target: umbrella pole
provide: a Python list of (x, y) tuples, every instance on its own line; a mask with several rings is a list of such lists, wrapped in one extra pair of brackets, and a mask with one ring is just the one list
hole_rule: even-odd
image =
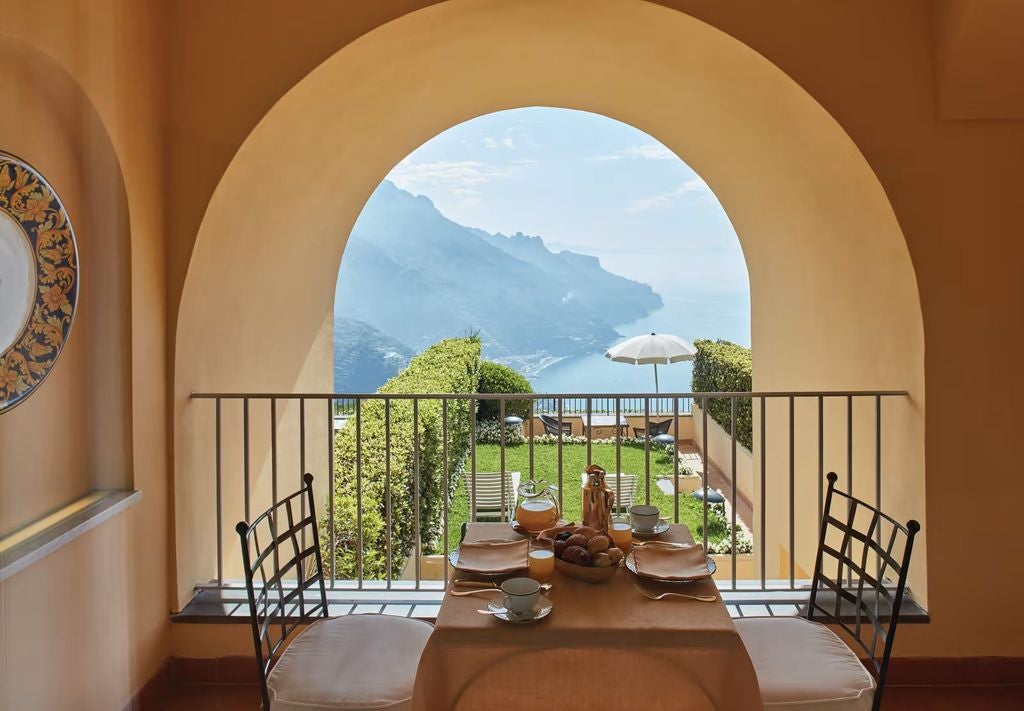
[(654, 365), (655, 387), (656, 385), (656, 394), (659, 394), (658, 373), (657, 366), (656, 362)]

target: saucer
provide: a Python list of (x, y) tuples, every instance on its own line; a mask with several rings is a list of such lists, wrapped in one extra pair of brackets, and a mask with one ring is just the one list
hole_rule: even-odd
[(644, 538), (659, 535), (668, 531), (671, 525), (668, 522), (660, 521), (651, 531), (639, 531), (633, 528), (632, 533), (633, 536), (639, 538)]
[[(507, 623), (515, 624), (525, 624), (538, 621), (549, 615), (553, 607), (553, 603), (545, 595), (541, 594), (533, 610), (522, 616), (511, 616), (507, 611), (491, 615)], [(503, 606), (500, 600), (496, 601), (489, 601), (487, 605), (488, 609), (493, 610), (501, 609)]]
[[(530, 538), (536, 538), (541, 531), (530, 531), (524, 527), (521, 527), (517, 520), (513, 519), (508, 523), (519, 532), (520, 527), (522, 530), (527, 531)], [(565, 518), (560, 518), (555, 525), (547, 528), (553, 528), (566, 526), (568, 522)], [(524, 536), (528, 534), (520, 534)]]

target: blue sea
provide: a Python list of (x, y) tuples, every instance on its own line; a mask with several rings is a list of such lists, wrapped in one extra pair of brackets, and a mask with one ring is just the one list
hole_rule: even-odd
[[(696, 339), (723, 339), (750, 347), (750, 318), (749, 295), (745, 292), (678, 293), (666, 296), (661, 288), (657, 290), (662, 293), (664, 306), (652, 314), (630, 323), (616, 325), (616, 329), (625, 338), (653, 332), (677, 335), (691, 343)], [(611, 362), (601, 352), (566, 358), (542, 369), (530, 379), (535, 392), (560, 393), (654, 393), (654, 366), (640, 366)], [(691, 390), (692, 362), (683, 362), (658, 367), (659, 392), (687, 392)]]

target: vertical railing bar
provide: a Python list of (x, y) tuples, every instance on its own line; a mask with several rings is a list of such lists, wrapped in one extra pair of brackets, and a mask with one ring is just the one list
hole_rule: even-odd
[(476, 443), (477, 421), (477, 402), (475, 398), (471, 398), (470, 401), (471, 438), (470, 443), (470, 458), (471, 462), (470, 481), (470, 522), (477, 522), (477, 460)]
[[(529, 401), (530, 406), (528, 423), (530, 432), (529, 439), (529, 477), (532, 482), (535, 478), (534, 443), (534, 437), (535, 401), (531, 398)], [(526, 433), (526, 425), (524, 422), (524, 436)]]
[(419, 401), (416, 397), (412, 399), (413, 410), (414, 460), (413, 484), (414, 522), (414, 551), (415, 589), (419, 589), (421, 585), (421, 550), (422, 546), (421, 533), (420, 501), (421, 471), (419, 419)]
[(650, 397), (645, 397), (644, 402), (644, 414), (645, 430), (644, 445), (645, 467), (645, 505), (650, 505), (650, 443), (651, 439), (650, 428)]
[(789, 527), (790, 588), (795, 589), (795, 465), (795, 401), (793, 396), (789, 396)]
[(852, 481), (853, 473), (853, 397), (848, 395), (847, 398), (847, 491), (852, 497), (853, 493)]
[(587, 456), (587, 464), (589, 467), (592, 463), (592, 435), (593, 431), (592, 420), (592, 398), (586, 398), (587, 418), (586, 436)]
[(824, 417), (824, 397), (819, 395), (817, 399), (818, 407), (818, 478), (817, 486), (818, 490), (818, 505), (817, 509), (818, 521), (818, 527), (820, 531), (823, 518), (824, 496), (824, 431), (823, 427)]
[[(847, 400), (847, 493), (853, 496), (853, 487), (852, 483), (853, 479), (853, 397), (848, 395)], [(848, 567), (847, 572), (847, 586), (852, 585), (852, 572)]]
[(730, 398), (731, 404), (731, 504), (732, 511), (731, 520), (731, 551), (732, 573), (732, 589), (736, 590), (737, 574), (737, 536), (736, 532), (737, 520), (737, 442), (738, 436), (736, 428), (736, 408), (737, 396)]
[(270, 408), (271, 448), (271, 471), (272, 505), (278, 504), (278, 458), (277, 435), (276, 398), (271, 398)]
[[(391, 478), (391, 399), (386, 397), (384, 401), (385, 417), (385, 520), (387, 532), (386, 543), (386, 586), (390, 591), (393, 581), (393, 549), (392, 545), (393, 537), (393, 509)], [(447, 573), (447, 561), (444, 567)]]
[(448, 546), (449, 524), (448, 502), (450, 494), (450, 482), (448, 436), (448, 398), (442, 398), (442, 452), (444, 473), (443, 510), (443, 531), (442, 542), (443, 568), (443, 579), (445, 587), (447, 588), (449, 576)]
[[(881, 428), (882, 406), (882, 401), (881, 396), (875, 396), (876, 434), (876, 443), (875, 500), (875, 506), (877, 510), (881, 511), (882, 501), (882, 496), (881, 492), (882, 484), (882, 432)], [(876, 578), (881, 584), (881, 557), (876, 554), (875, 556), (876, 562)], [(876, 529), (876, 542), (881, 546), (881, 524)]]
[(558, 418), (557, 437), (557, 465), (558, 487), (558, 497), (559, 511), (564, 513), (563, 496), (563, 414), (564, 402), (562, 398), (558, 398), (557, 411)]
[(215, 403), (216, 452), (216, 532), (217, 566), (217, 579), (219, 587), (223, 585), (223, 525), (222, 518), (223, 514), (222, 507), (222, 427), (221, 398), (217, 397)]
[(881, 428), (882, 406), (882, 400), (881, 396), (875, 396), (876, 434), (876, 450), (875, 503), (876, 509), (881, 510), (882, 466), (882, 432)]
[(243, 476), (245, 520), (250, 523), (251, 519), (250, 480), (250, 429), (249, 425), (250, 413), (250, 408), (249, 397), (243, 398)]
[(677, 396), (673, 400), (673, 479), (673, 501), (674, 511), (673, 522), (678, 524), (680, 516), (679, 491), (679, 478), (680, 474), (679, 457), (679, 400)]
[(503, 395), (499, 400), (500, 455), (500, 490), (501, 500), (499, 518), (501, 522), (506, 522), (506, 508), (507, 496), (505, 480), (506, 474), (506, 426), (505, 422), (506, 410), (506, 401)]
[(327, 456), (329, 499), (329, 531), (330, 577), (330, 587), (334, 590), (337, 575), (336, 564), (336, 531), (335, 508), (335, 477), (334, 454), (334, 419), (333, 415), (334, 403), (333, 397), (326, 400), (327, 406)]
[(620, 425), (621, 409), (621, 402), (619, 398), (615, 398), (615, 405), (616, 458), (615, 460), (616, 480), (616, 495), (615, 493), (616, 507), (623, 513), (628, 513), (622, 507), (622, 492), (621, 492), (623, 473), (621, 463), (621, 449), (622, 429)]
[[(298, 397), (299, 413), (299, 478), (300, 488), (305, 485), (303, 479), (306, 469), (306, 447), (305, 424), (305, 398)], [(300, 519), (304, 520), (307, 516), (307, 497), (303, 495), (300, 499)], [(307, 540), (306, 526), (303, 525), (300, 538), (302, 550), (306, 550)]]
[(707, 397), (702, 397), (702, 445), (703, 467), (703, 501), (702, 505), (703, 527), (702, 542), (705, 552), (708, 548), (708, 483), (711, 464), (708, 449), (708, 401)]
[(766, 399), (763, 395), (760, 399), (760, 478), (761, 482), (760, 491), (761, 495), (760, 506), (760, 542), (761, 572), (761, 586), (763, 590), (767, 587), (766, 554), (767, 550), (766, 531), (766, 516), (767, 510), (766, 497)]
[(361, 405), (362, 399), (356, 398), (355, 403), (356, 450), (355, 457), (356, 483), (356, 508), (357, 528), (356, 535), (357, 561), (357, 588), (362, 590), (364, 573), (363, 568), (363, 535), (362, 516), (363, 512), (362, 503), (362, 465)]

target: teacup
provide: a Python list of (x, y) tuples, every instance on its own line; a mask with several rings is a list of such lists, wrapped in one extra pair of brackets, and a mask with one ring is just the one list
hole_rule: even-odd
[(501, 589), (504, 594), (503, 604), (512, 616), (522, 617), (528, 615), (535, 607), (539, 599), (540, 589), (540, 584), (531, 578), (525, 577), (510, 578), (501, 584)]
[(634, 505), (629, 508), (630, 520), (632, 526), (635, 531), (639, 533), (652, 533), (660, 523), (667, 523), (667, 519), (663, 519), (659, 518), (660, 511), (657, 507), (648, 505)]

